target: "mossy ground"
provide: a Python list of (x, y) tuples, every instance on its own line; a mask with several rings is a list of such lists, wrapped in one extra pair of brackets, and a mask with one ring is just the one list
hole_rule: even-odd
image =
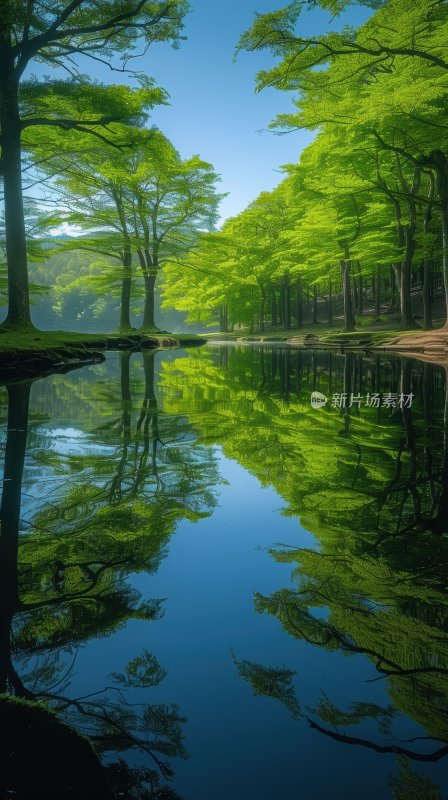
[(0, 329), (0, 377), (9, 380), (11, 373), (16, 377), (23, 377), (72, 366), (81, 363), (102, 360), (104, 351), (113, 350), (138, 350), (194, 346), (205, 344), (205, 339), (194, 334), (171, 334), (159, 331), (145, 334), (132, 331), (124, 333), (102, 334), (79, 333), (60, 331), (41, 331), (31, 328), (24, 329), (3, 325)]
[(50, 800), (110, 800), (115, 796), (109, 784), (107, 775), (89, 741), (60, 719), (41, 703), (0, 695), (0, 708), (4, 729), (7, 733), (0, 758), (0, 791), (2, 797), (43, 798)]
[(80, 333), (61, 331), (42, 331), (31, 328), (15, 328), (8, 326), (0, 326), (0, 352), (11, 351), (24, 352), (33, 352), (45, 349), (51, 350), (63, 347), (83, 347), (97, 349), (113, 349), (114, 342), (118, 345), (124, 340), (136, 343), (140, 340), (150, 346), (158, 347), (171, 346), (163, 344), (168, 340), (173, 340), (173, 347), (177, 343), (203, 344), (204, 338), (193, 334), (178, 334), (159, 331), (152, 333), (140, 333), (135, 331), (106, 334)]

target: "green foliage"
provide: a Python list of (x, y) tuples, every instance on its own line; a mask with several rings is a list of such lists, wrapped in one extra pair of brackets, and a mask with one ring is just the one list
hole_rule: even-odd
[(247, 661), (238, 661), (233, 654), (233, 660), (237, 667), (240, 677), (248, 681), (252, 687), (255, 696), (260, 695), (270, 697), (277, 700), (288, 709), (293, 719), (299, 719), (301, 715), (299, 704), (297, 700), (292, 682), (295, 673), (285, 668), (273, 667), (267, 667)]
[[(132, 90), (125, 86), (100, 86), (81, 76), (78, 67), (78, 57), (91, 58), (109, 66), (113, 70), (130, 72), (128, 62), (139, 54), (135, 51), (140, 47), (143, 54), (153, 42), (171, 41), (176, 46), (181, 38), (183, 18), (189, 7), (186, 0), (174, 0), (168, 3), (157, 0), (109, 0), (105, 2), (74, 0), (68, 4), (58, 2), (50, 5), (43, 0), (13, 3), (8, 0), (0, 4), (0, 27), (2, 34), (0, 49), (2, 91), (0, 95), (1, 163), (4, 186), (9, 299), (8, 322), (18, 326), (30, 327), (30, 319), (25, 226), (21, 172), (30, 170), (31, 186), (41, 181), (35, 174), (36, 161), (23, 165), (22, 148), (33, 149), (34, 136), (23, 132), (38, 128), (37, 142), (43, 142), (42, 127), (86, 135), (92, 140), (120, 148), (129, 145), (120, 140), (112, 142), (115, 131), (108, 126), (120, 123), (141, 124), (147, 117), (147, 108), (166, 100), (166, 93), (154, 88), (151, 80), (134, 72), (134, 76), (139, 78), (141, 88)], [(71, 79), (23, 80), (23, 75), (34, 60), (66, 71)], [(125, 285), (124, 290), (120, 328), (129, 328), (129, 287)], [(39, 164), (46, 163), (48, 168), (54, 154), (46, 152)]]
[(411, 769), (408, 760), (404, 758), (400, 758), (398, 768), (399, 772), (397, 778), (390, 778), (390, 784), (395, 800), (441, 800), (441, 795), (439, 790), (427, 776), (416, 774)]
[(112, 673), (111, 676), (115, 683), (127, 688), (139, 686), (144, 686), (146, 687), (158, 685), (166, 677), (167, 673), (166, 669), (161, 668), (155, 656), (144, 649), (143, 654), (131, 660), (127, 665), (125, 673)]
[(197, 156), (182, 160), (170, 141), (158, 130), (138, 130), (125, 126), (115, 126), (115, 140), (124, 143), (112, 161), (108, 142), (92, 145), (90, 134), (83, 134), (85, 149), (74, 154), (66, 135), (57, 132), (52, 135), (53, 155), (46, 159), (42, 145), (37, 140), (34, 146), (34, 157), (45, 162), (45, 170), (53, 180), (53, 189), (59, 199), (53, 214), (45, 213), (46, 225), (51, 230), (65, 222), (75, 227), (79, 235), (58, 244), (63, 252), (77, 248), (94, 253), (88, 268), (66, 285), (54, 305), (57, 312), (64, 317), (66, 300), (70, 304), (68, 310), (73, 315), (73, 304), (80, 303), (75, 315), (91, 326), (91, 317), (110, 311), (110, 300), (120, 298), (124, 280), (132, 281), (132, 301), (138, 309), (140, 296), (145, 295), (145, 313), (149, 300), (154, 304), (154, 287), (149, 299), (146, 280), (159, 277), (163, 265), (171, 260), (182, 267), (184, 255), (196, 244), (200, 231), (212, 229), (216, 221), (218, 204), (221, 198), (216, 191), (217, 176), (212, 166)]
[[(314, 142), (302, 152), (299, 163), (284, 167), (286, 178), (272, 193), (263, 192), (245, 211), (225, 224), (219, 236), (204, 237), (188, 262), (192, 279), (186, 280), (174, 266), (168, 271), (164, 302), (188, 312), (191, 320), (204, 319), (213, 325), (220, 311), (225, 327), (258, 325), (262, 331), (271, 305), (273, 326), (279, 321), (288, 329), (292, 313), (299, 328), (303, 323), (303, 292), (310, 289), (321, 297), (331, 327), (333, 318), (343, 311), (346, 330), (352, 330), (355, 313), (363, 314), (365, 305), (379, 317), (386, 300), (391, 310), (400, 310), (402, 327), (409, 330), (414, 324), (411, 286), (423, 283), (424, 327), (431, 327), (431, 286), (439, 286), (443, 277), (446, 301), (448, 297), (448, 154), (446, 148), (447, 62), (448, 19), (445, 3), (407, 0), (369, 3), (376, 11), (358, 31), (349, 28), (316, 36), (301, 34), (301, 15), (307, 4), (297, 1), (271, 13), (256, 15), (253, 27), (242, 36), (239, 49), (270, 50), (277, 62), (273, 68), (258, 74), (257, 89), (268, 86), (296, 92), (294, 113), (278, 116), (272, 127), (283, 129), (305, 128), (318, 131)], [(346, 2), (313, 3), (335, 14), (343, 10)]]

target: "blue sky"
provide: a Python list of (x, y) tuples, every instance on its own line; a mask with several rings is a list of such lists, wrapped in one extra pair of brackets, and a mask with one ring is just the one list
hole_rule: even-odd
[[(283, 7), (287, 0), (228, 0), (224, 3), (213, 0), (191, 0), (192, 11), (186, 19), (185, 34), (187, 38), (177, 51), (165, 43), (153, 45), (145, 56), (135, 61), (133, 67), (150, 75), (171, 95), (171, 105), (154, 110), (151, 122), (161, 128), (184, 158), (197, 153), (211, 163), (223, 179), (219, 190), (230, 193), (222, 202), (222, 219), (239, 213), (262, 191), (271, 189), (283, 178), (279, 170), (281, 165), (297, 161), (301, 150), (313, 139), (308, 131), (295, 132), (280, 136), (266, 130), (269, 123), (277, 114), (292, 110), (291, 95), (269, 88), (255, 95), (255, 75), (259, 69), (271, 66), (275, 62), (269, 53), (242, 53), (233, 61), (234, 49), (242, 32), (251, 26), (255, 12), (263, 13)], [(348, 23), (358, 26), (370, 15), (368, 10), (353, 7), (332, 23), (329, 15), (320, 10), (305, 11), (301, 20), (301, 32), (316, 34)], [(97, 79), (110, 83), (126, 80), (123, 76), (89, 60), (81, 69)], [(38, 68), (29, 71), (39, 73)]]
[[(270, 67), (274, 62), (271, 54), (241, 52), (234, 63), (234, 49), (242, 32), (251, 26), (255, 12), (263, 13), (283, 7), (286, 3), (280, 0), (227, 0), (225, 4), (212, 0), (192, 0), (192, 11), (185, 22), (187, 39), (178, 51), (162, 46), (157, 47), (145, 57), (145, 70), (170, 92), (172, 107), (154, 111), (153, 118), (184, 156), (197, 152), (205, 159), (211, 162), (222, 177), (222, 190), (230, 194), (222, 203), (221, 212), (224, 218), (240, 212), (263, 190), (270, 190), (281, 180), (280, 165), (297, 161), (301, 150), (312, 140), (313, 134), (307, 131), (295, 132), (280, 136), (266, 129), (276, 114), (292, 110), (291, 94), (268, 89), (255, 94), (255, 77), (258, 69)], [(331, 23), (330, 16), (320, 10), (303, 13), (301, 28), (304, 33), (324, 32)], [(367, 9), (353, 9), (333, 23), (334, 27), (349, 23), (358, 25), (370, 15)]]

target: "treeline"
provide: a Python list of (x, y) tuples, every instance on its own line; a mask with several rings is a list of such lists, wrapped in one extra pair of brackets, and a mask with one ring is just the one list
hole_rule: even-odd
[[(362, 27), (310, 38), (299, 35), (303, 3), (293, 2), (281, 11), (257, 16), (253, 27), (241, 37), (240, 48), (250, 50), (269, 49), (279, 59), (275, 67), (258, 75), (258, 90), (269, 86), (297, 92), (295, 113), (277, 118), (272, 126), (281, 130), (304, 128), (318, 131), (314, 142), (303, 152), (298, 164), (284, 166), (285, 178), (274, 191), (262, 193), (245, 211), (225, 224), (221, 232), (202, 235), (198, 248), (186, 258), (193, 271), (171, 264), (166, 268), (165, 304), (188, 312), (190, 320), (219, 324), (224, 331), (240, 325), (263, 330), (266, 324), (299, 327), (318, 318), (332, 327), (340, 315), (346, 331), (354, 330), (356, 318), (366, 313), (377, 319), (388, 311), (403, 329), (432, 328), (435, 318), (446, 314), (448, 291), (448, 151), (447, 139), (448, 61), (448, 4), (439, 0), (390, 0), (374, 4), (378, 9)], [(331, 11), (340, 11), (347, 3), (320, 3)]]

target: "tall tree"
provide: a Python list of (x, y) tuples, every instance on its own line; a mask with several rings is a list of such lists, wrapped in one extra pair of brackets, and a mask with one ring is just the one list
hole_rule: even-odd
[(133, 169), (127, 180), (132, 208), (134, 243), (143, 277), (145, 295), (142, 331), (148, 331), (156, 329), (154, 310), (156, 280), (164, 263), (171, 260), (180, 259), (196, 244), (199, 232), (212, 230), (217, 220), (217, 208), (222, 195), (217, 195), (215, 183), (219, 180), (211, 165), (196, 156), (182, 160), (172, 144), (160, 131), (152, 131), (141, 136), (141, 142), (132, 155)]

